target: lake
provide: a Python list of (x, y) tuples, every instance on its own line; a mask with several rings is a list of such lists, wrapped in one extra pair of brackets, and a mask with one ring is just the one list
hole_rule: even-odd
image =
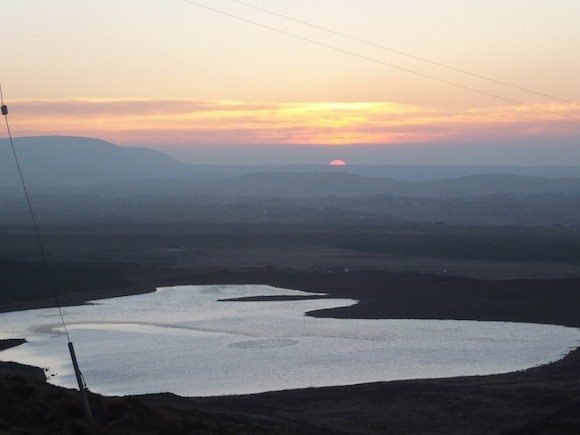
[[(213, 285), (163, 288), (154, 293), (94, 301), (87, 305), (63, 308), (63, 313), (87, 386), (96, 393), (118, 395), (170, 392), (185, 396), (206, 396), (253, 393), (276, 390), (352, 384), (395, 380), (493, 374), (520, 370), (557, 360), (580, 344), (580, 329), (559, 326), (516, 323), (438, 320), (371, 320), (315, 318), (304, 315), (309, 311), (352, 305), (358, 301), (343, 299), (319, 299), (279, 301), (224, 301), (224, 299), (258, 296), (312, 296), (308, 293), (259, 285)], [(0, 338), (26, 338), (31, 342), (2, 352), (0, 358), (45, 367), (52, 383), (68, 387), (77, 387), (57, 309), (39, 309), (27, 311), (0, 314)]]

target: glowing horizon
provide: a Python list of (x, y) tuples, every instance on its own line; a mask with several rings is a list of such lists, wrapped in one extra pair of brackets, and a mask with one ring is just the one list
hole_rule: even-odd
[[(14, 136), (71, 135), (101, 138), (120, 145), (193, 150), (203, 146), (218, 159), (228, 159), (229, 147), (251, 147), (266, 156), (273, 149), (293, 146), (297, 154), (321, 145), (340, 147), (359, 146), (367, 161), (374, 159), (361, 145), (389, 148), (406, 144), (500, 144), (506, 148), (527, 139), (537, 144), (537, 160), (552, 159), (556, 149), (560, 162), (577, 161), (580, 154), (580, 123), (534, 109), (539, 107), (580, 119), (580, 56), (571, 56), (580, 37), (580, 2), (575, 0), (503, 2), (444, 0), (430, 3), (419, 0), (400, 2), (308, 0), (252, 0), (251, 4), (360, 39), (355, 41), (226, 0), (198, 0), (202, 4), (226, 12), (230, 17), (180, 1), (146, 2), (135, 0), (90, 2), (86, 0), (42, 2), (35, 0), (23, 0), (3, 5), (3, 42), (0, 75)], [(514, 84), (516, 88), (464, 74), (460, 70)], [(441, 158), (455, 159), (458, 154), (438, 145)], [(513, 146), (512, 161), (527, 157), (526, 153)], [(553, 95), (571, 103), (554, 102), (544, 95)], [(416, 159), (422, 160), (426, 153), (417, 153)], [(531, 88), (545, 96), (524, 91)]]
[[(72, 99), (68, 100), (18, 100), (10, 103), (10, 119), (14, 135), (22, 136), (51, 135), (68, 135), (97, 137), (122, 145), (132, 146), (156, 143), (177, 145), (202, 144), (274, 144), (312, 145), (387, 144), (471, 141), (477, 138), (525, 137), (529, 135), (550, 135), (556, 137), (574, 137), (580, 135), (580, 123), (526, 106), (505, 106), (471, 109), (458, 112), (446, 109), (399, 104), (391, 102), (292, 102), (278, 103), (274, 102), (210, 101), (179, 99), (154, 100), (144, 99)], [(580, 117), (580, 105), (553, 103), (541, 107), (571, 116)]]

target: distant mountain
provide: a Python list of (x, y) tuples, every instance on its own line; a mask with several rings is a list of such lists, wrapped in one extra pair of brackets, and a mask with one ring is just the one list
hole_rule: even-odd
[[(185, 195), (203, 195), (217, 197), (242, 197), (317, 198), (333, 196), (343, 198), (382, 195), (434, 198), (487, 196), (491, 195), (570, 194), (580, 193), (580, 178), (546, 178), (521, 174), (530, 173), (543, 173), (555, 175), (561, 173), (575, 174), (575, 167), (560, 170), (554, 167), (511, 168), (520, 174), (498, 173), (501, 167), (485, 167), (493, 173), (479, 175), (476, 171), (484, 167), (439, 167), (351, 166), (338, 167), (301, 165), (287, 166), (214, 166), (188, 165), (160, 152), (144, 148), (122, 147), (97, 139), (62, 136), (15, 138), (15, 146), (27, 185), (34, 188), (57, 189), (61, 192), (91, 188), (85, 192), (111, 196), (151, 195), (158, 196)], [(20, 182), (8, 140), (0, 138), (0, 187), (17, 186)], [(417, 181), (421, 172), (434, 178), (427, 181)], [(399, 178), (381, 176), (377, 174), (398, 174)], [(436, 178), (449, 173), (448, 179)], [(452, 175), (465, 174), (459, 178)]]
[(382, 178), (370, 178), (352, 174), (335, 172), (333, 173), (260, 173), (235, 177), (204, 183), (201, 188), (203, 193), (224, 196), (263, 197), (291, 197), (295, 198), (308, 197), (338, 196), (342, 197), (369, 196), (403, 190), (410, 183)]
[(452, 197), (473, 196), (504, 195), (508, 194), (515, 195), (529, 195), (534, 194), (557, 193), (561, 194), (580, 193), (580, 178), (548, 178), (524, 176), (505, 174), (483, 174), (445, 180), (435, 180), (427, 182), (415, 183), (413, 190), (413, 196), (425, 197), (440, 196)]
[[(178, 177), (189, 171), (188, 165), (162, 153), (150, 149), (133, 147), (120, 147), (105, 141), (90, 138), (63, 136), (44, 136), (42, 137), (26, 137), (14, 139), (15, 148), (27, 184), (34, 186), (87, 186), (119, 180), (129, 180)], [(19, 181), (13, 156), (8, 139), (0, 139), (0, 186), (17, 185)]]
[(371, 178), (385, 178), (404, 181), (418, 182), (436, 180), (443, 180), (467, 177), (474, 175), (502, 175), (507, 174), (528, 177), (557, 178), (580, 178), (580, 166), (428, 166), (390, 165), (349, 165), (340, 167), (325, 165), (190, 165), (192, 179), (199, 181), (209, 181), (222, 179), (235, 176), (248, 175), (258, 173), (348, 173)]
[(453, 179), (424, 182), (411, 182), (382, 178), (363, 177), (358, 175), (346, 173), (311, 173), (262, 173), (233, 177), (201, 184), (200, 193), (217, 196), (242, 197), (271, 197), (304, 198), (335, 196), (343, 198), (382, 195), (418, 197), (457, 197), (503, 195), (525, 195), (551, 193), (567, 194), (572, 193), (580, 193), (580, 178), (563, 178), (557, 179), (511, 175), (475, 175)]

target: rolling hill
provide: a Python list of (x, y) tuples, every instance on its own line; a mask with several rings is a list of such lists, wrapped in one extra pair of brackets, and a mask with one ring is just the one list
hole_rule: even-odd
[[(47, 137), (23, 137), (14, 140), (16, 152), (27, 184), (34, 186), (57, 186), (61, 187), (78, 186), (87, 186), (119, 180), (131, 180), (164, 177), (176, 177), (188, 171), (188, 165), (162, 153), (150, 149), (133, 147), (120, 147), (105, 141), (90, 138), (61, 136), (49, 136)], [(11, 186), (20, 184), (8, 139), (0, 139), (0, 186)]]
[[(494, 173), (477, 173), (478, 167), (448, 169), (450, 176), (446, 179), (439, 178), (445, 173), (443, 168), (374, 166), (359, 166), (336, 168), (325, 166), (233, 166), (205, 167), (198, 165), (188, 165), (160, 152), (145, 148), (122, 147), (97, 139), (61, 136), (17, 138), (15, 146), (27, 185), (37, 189), (57, 191), (90, 189), (90, 193), (107, 196), (140, 195), (195, 195), (248, 198), (265, 197), (298, 198), (337, 197), (346, 198), (385, 195), (424, 198), (454, 198), (499, 195), (572, 194), (580, 193), (580, 177), (558, 178), (521, 175), (527, 173), (541, 173), (540, 168), (517, 169), (518, 174), (497, 172), (502, 168), (484, 168)], [(0, 138), (0, 187), (18, 186), (20, 182), (8, 140)], [(432, 180), (417, 180), (417, 175), (422, 171), (435, 174)], [(365, 176), (364, 174), (400, 174), (398, 179), (382, 176)], [(546, 168), (544, 172), (554, 175), (558, 172), (553, 168)], [(469, 174), (454, 178), (452, 174)], [(565, 173), (575, 173), (569, 167)]]

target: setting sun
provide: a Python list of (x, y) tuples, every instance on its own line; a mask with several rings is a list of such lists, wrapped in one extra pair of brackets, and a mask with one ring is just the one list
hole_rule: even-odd
[(346, 164), (346, 162), (342, 160), (333, 160), (328, 164), (331, 166), (345, 166)]

